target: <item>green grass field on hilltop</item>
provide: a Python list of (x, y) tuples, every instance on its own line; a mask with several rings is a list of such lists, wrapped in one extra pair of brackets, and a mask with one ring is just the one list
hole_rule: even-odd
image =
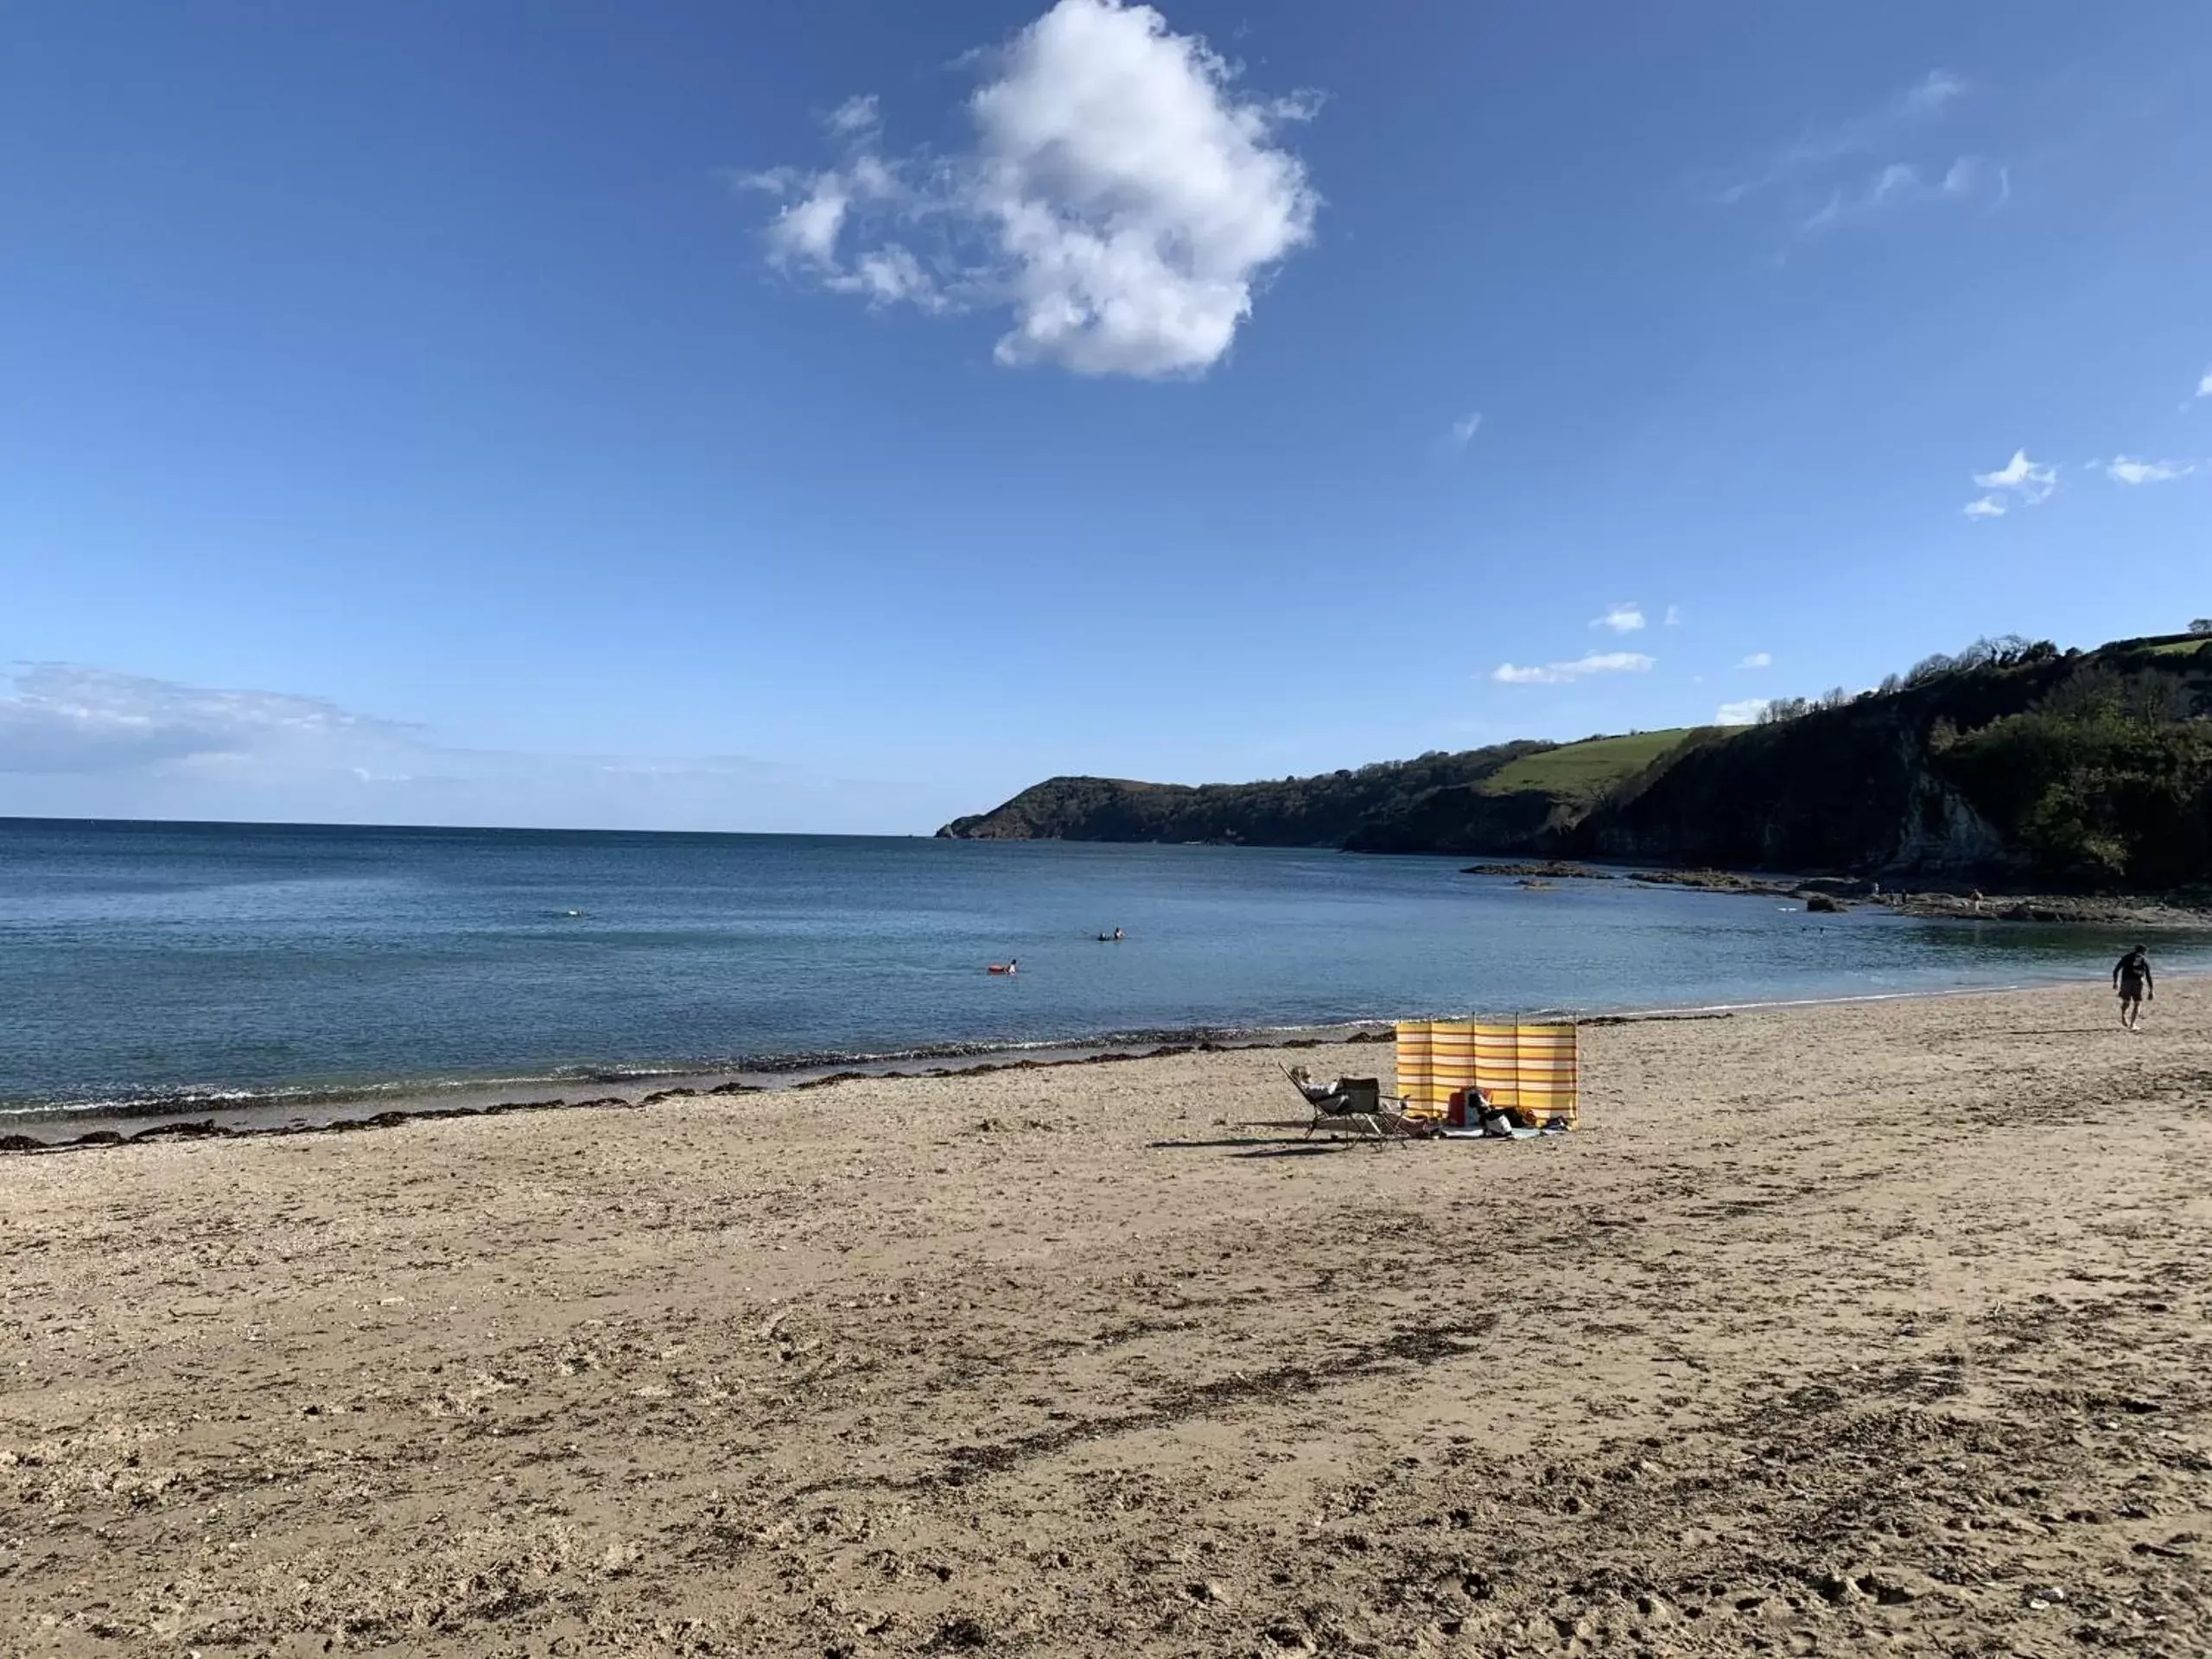
[(1615, 785), (1628, 779), (1688, 740), (1713, 728), (1684, 728), (1589, 739), (1515, 760), (1478, 785), (1482, 794), (1502, 795), (1533, 791), (1548, 792), (1560, 799), (1586, 805)]

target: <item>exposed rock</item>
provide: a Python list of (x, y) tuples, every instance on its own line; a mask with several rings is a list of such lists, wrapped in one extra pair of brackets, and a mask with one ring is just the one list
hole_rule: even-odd
[(1679, 887), (1706, 892), (1755, 896), (1796, 897), (1799, 890), (1796, 885), (1733, 872), (1711, 869), (1688, 869), (1670, 871), (1642, 871), (1629, 878), (1640, 883)]
[(1617, 879), (1614, 874), (1564, 861), (1546, 861), (1536, 862), (1507, 863), (1479, 863), (1462, 868), (1461, 874), (1488, 876), (1544, 879), (1553, 880), (1566, 879), (1609, 880)]
[(2126, 927), (2149, 931), (2212, 929), (2212, 906), (2145, 895), (1959, 894), (1945, 892), (1884, 893), (1875, 901), (1904, 914), (1931, 918)]

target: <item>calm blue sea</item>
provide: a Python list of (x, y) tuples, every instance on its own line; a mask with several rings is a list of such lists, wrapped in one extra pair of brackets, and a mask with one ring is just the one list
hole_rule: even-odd
[[(1444, 1012), (1619, 1009), (1917, 991), (2080, 976), (2094, 987), (2120, 940), (2078, 930), (1919, 923), (1868, 910), (1822, 918), (1772, 901), (1579, 881), (1542, 892), (1459, 874), (1454, 861), (1262, 849), (850, 838), (0, 821), (0, 1109), (334, 1098), (393, 1090), (752, 1070), (852, 1058), (1256, 1030)], [(1021, 964), (1011, 980), (982, 970), (1011, 957)]]

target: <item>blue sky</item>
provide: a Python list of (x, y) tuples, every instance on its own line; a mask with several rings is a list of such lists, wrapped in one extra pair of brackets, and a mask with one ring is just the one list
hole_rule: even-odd
[(1700, 722), (1770, 696), (1866, 684), (1928, 652), (2003, 631), (2078, 643), (2175, 627), (2212, 608), (2212, 11), (2194, 0), (1856, 8), (1172, 3), (493, 3), (17, 0), (0, 29), (0, 812), (921, 831), (1057, 771), (1194, 780), (1279, 775), (1501, 740)]

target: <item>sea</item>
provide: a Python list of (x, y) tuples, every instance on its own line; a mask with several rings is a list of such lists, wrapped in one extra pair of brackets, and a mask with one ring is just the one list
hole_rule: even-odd
[[(1870, 906), (1821, 916), (1783, 899), (1715, 895), (1605, 879), (1533, 889), (1440, 859), (1243, 848), (817, 836), (0, 820), (0, 1122), (235, 1110), (315, 1115), (353, 1105), (586, 1094), (677, 1078), (784, 1078), (836, 1068), (1216, 1040), (1447, 1014), (1615, 1013), (1928, 993), (2074, 980), (2097, 992), (2124, 938), (2111, 930), (1912, 920)], [(2212, 965), (2212, 939), (2158, 941), (2162, 966)]]

